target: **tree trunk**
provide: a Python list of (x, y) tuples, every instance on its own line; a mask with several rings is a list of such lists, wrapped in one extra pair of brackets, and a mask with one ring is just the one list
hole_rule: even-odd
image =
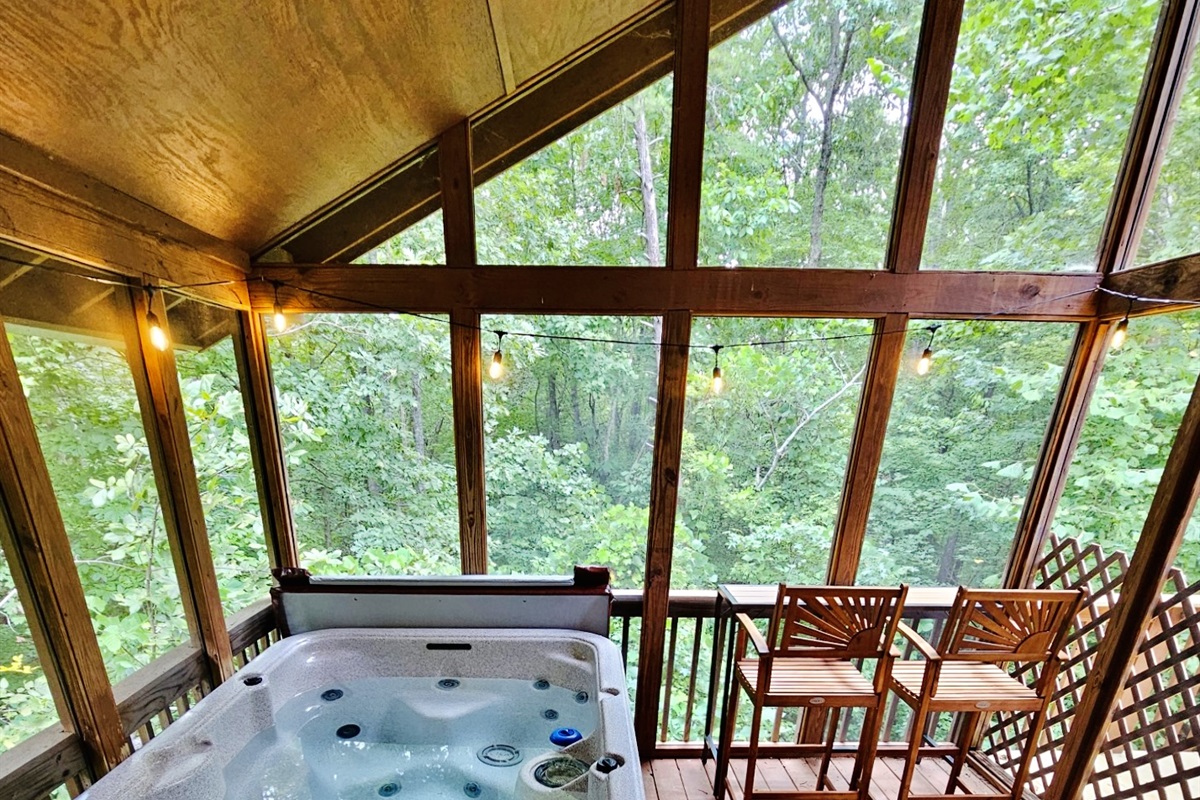
[(413, 400), (411, 416), (415, 451), (423, 461), (426, 456), (426, 439), (425, 435), (422, 402), (422, 382), (419, 372), (414, 370), (411, 374), (411, 385)]
[(654, 182), (654, 174), (645, 111), (644, 102), (639, 96), (634, 103), (634, 131), (638, 160), (638, 172), (643, 204), (643, 222), (644, 256), (648, 265), (658, 265), (663, 263), (659, 242), (659, 227), (656, 190)]
[(561, 440), (560, 429), (560, 412), (557, 394), (557, 382), (556, 375), (552, 373), (549, 377), (548, 386), (548, 438), (551, 451), (559, 449)]

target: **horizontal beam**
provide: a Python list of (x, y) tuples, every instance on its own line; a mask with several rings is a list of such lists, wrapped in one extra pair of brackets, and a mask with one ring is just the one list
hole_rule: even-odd
[(1106, 276), (1102, 284), (1103, 288), (1126, 295), (1178, 302), (1156, 302), (1134, 301), (1131, 310), (1128, 298), (1106, 294), (1101, 296), (1098, 311), (1102, 319), (1122, 318), (1127, 312), (1133, 315), (1173, 312), (1193, 307), (1200, 303), (1200, 253), (1198, 253), (1133, 269), (1112, 273)]
[(453, 307), (471, 308), (482, 313), (603, 314), (661, 314), (666, 309), (687, 309), (696, 315), (874, 317), (897, 312), (920, 318), (956, 318), (990, 316), (1008, 319), (1078, 321), (1093, 317), (1097, 306), (1094, 291), (1102, 278), (1094, 273), (1064, 274), (933, 272), (901, 274), (861, 270), (749, 268), (678, 271), (643, 267), (443, 267), (316, 265), (258, 265), (249, 284), (252, 306), (265, 312), (274, 304), (273, 281), (279, 281), (279, 300), (287, 312), (352, 312), (392, 310), (443, 314)]
[[(545, 77), (534, 80), (473, 120), (475, 186), (479, 185), (643, 89), (670, 72), (673, 64), (675, 11), (674, 3), (663, 3)], [(356, 258), (439, 207), (438, 171), (430, 143), (407, 155), (380, 176), (259, 249), (258, 258), (280, 247), (297, 262), (326, 262)], [(783, 0), (711, 0), (710, 47), (721, 42), (783, 4)]]
[(145, 274), (164, 284), (182, 285), (234, 281), (231, 285), (188, 288), (187, 293), (227, 305), (245, 307), (246, 295), (243, 283), (250, 259), (245, 252), (50, 159), (27, 144), (0, 134), (0, 241), (140, 280)]
[(0, 754), (0, 797), (16, 800), (44, 800), (62, 784), (73, 780), (86, 771), (87, 767), (79, 737), (55, 725), (38, 733)]

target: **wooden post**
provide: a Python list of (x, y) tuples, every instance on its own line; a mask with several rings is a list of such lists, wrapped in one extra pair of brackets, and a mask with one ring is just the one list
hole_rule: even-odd
[[(450, 314), (451, 330), (452, 389), (459, 510), (460, 559), (463, 574), (484, 574), (488, 571), (485, 484), (480, 315), (474, 309), (455, 307)], [(448, 265), (458, 268), (473, 268), (477, 261), (473, 196), (472, 149), (470, 121), (466, 119), (445, 132), (440, 139), (439, 152), (445, 247)]]
[(253, 464), (268, 550), (269, 563), (272, 569), (300, 567), (298, 549), (290, 501), (285, 450), (283, 446), (265, 331), (261, 316), (255, 312), (240, 312), (238, 316), (239, 329), (234, 341), (234, 349), (239, 373)]
[(928, 0), (925, 6), (915, 63), (909, 119), (904, 138), (886, 264), (889, 271), (905, 273), (915, 272), (919, 268), (928, 215), (933, 189), (963, 7), (963, 0)]
[(126, 356), (132, 369), (168, 540), (170, 544), (185, 613), (193, 640), (205, 653), (209, 675), (214, 687), (229, 678), (234, 672), (230, 643), (219, 593), (172, 347), (160, 351), (152, 343), (146, 321), (148, 311), (152, 309), (165, 329), (170, 330), (161, 291), (149, 299), (146, 291), (130, 290), (133, 318), (127, 326)]
[(453, 407), (460, 530), (460, 558), (463, 574), (486, 574), (488, 570), (486, 517), (486, 493), (484, 469), (484, 446), (481, 357), (479, 315), (469, 310), (457, 309), (451, 313), (451, 350)]
[(1134, 111), (1126, 146), (1103, 228), (1098, 257), (1100, 271), (1108, 273), (1132, 266), (1168, 142), (1174, 117), (1181, 101), (1200, 25), (1200, 0), (1174, 0), (1163, 5), (1139, 99)]
[(645, 576), (643, 592), (643, 613), (638, 663), (638, 681), (634, 724), (640, 755), (644, 760), (654, 756), (658, 709), (663, 673), (663, 649), (668, 611), (674, 533), (680, 465), (692, 318), (690, 312), (679, 310), (666, 312), (663, 323), (650, 494)]
[(896, 313), (876, 320), (874, 337), (871, 343), (868, 369), (864, 380), (844, 482), (827, 571), (827, 581), (831, 584), (853, 584), (857, 573), (894, 393), (903, 356), (908, 316)]
[(1136, 658), (1145, 628), (1159, 603), (1163, 583), (1181, 544), (1200, 489), (1200, 384), (1198, 380), (1191, 397), (1123, 582), (1119, 598), (1113, 610), (1084, 689), (1046, 795), (1047, 800), (1080, 800), (1091, 774), (1095, 758), (1104, 742), (1114, 708), (1124, 689), (1127, 676)]
[(666, 266), (673, 269), (689, 269), (697, 267), (706, 104), (710, 5), (709, 0), (676, 0), (676, 9), (671, 148), (668, 193), (668, 221)]
[(4, 328), (0, 323), (0, 541), (35, 641), (63, 727), (78, 734), (95, 777), (100, 777), (121, 762), (124, 740), (119, 714), (91, 620), (66, 531)]
[(1066, 485), (1067, 476), (1085, 419), (1090, 401), (1101, 371), (1111, 324), (1094, 321), (1079, 326), (1026, 499), (1005, 573), (1004, 585), (1011, 588), (1026, 588), (1031, 581), (1059, 502)]

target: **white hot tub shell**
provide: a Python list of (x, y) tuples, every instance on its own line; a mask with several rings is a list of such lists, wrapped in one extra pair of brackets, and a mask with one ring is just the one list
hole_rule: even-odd
[[(87, 800), (238, 800), (267, 797), (288, 800), (454, 797), (502, 798), (514, 800), (643, 800), (644, 795), (620, 651), (605, 637), (572, 630), (420, 629), (331, 629), (293, 636), (274, 645), (81, 796)], [(520, 699), (493, 699), (482, 687), (512, 681), (520, 698), (555, 697), (579, 718), (584, 739), (560, 747), (544, 737), (557, 715), (535, 718)], [(441, 752), (440, 760), (507, 739), (522, 740), (520, 763), (493, 771), (469, 758), (434, 765), (440, 778), (428, 783), (429, 765), (418, 769), (409, 751)], [(565, 757), (577, 759), (587, 771), (560, 787), (550, 788), (534, 777), (544, 762)], [(346, 721), (328, 709), (335, 706), (340, 714), (356, 714), (352, 742), (337, 742), (323, 729)], [(322, 702), (332, 687), (354, 700), (339, 706)], [(438, 689), (462, 684), (460, 694)], [(374, 748), (370, 761), (360, 754)], [(399, 683), (411, 688), (395, 693)]]

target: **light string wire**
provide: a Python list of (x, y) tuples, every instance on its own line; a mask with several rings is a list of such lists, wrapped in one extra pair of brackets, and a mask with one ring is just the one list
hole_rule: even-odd
[[(48, 271), (105, 285), (157, 291), (169, 291), (233, 285), (255, 281), (271, 284), (276, 292), (282, 287), (316, 297), (359, 306), (365, 309), (435, 322), (451, 328), (455, 327), (497, 335), (556, 341), (651, 347), (684, 347), (690, 350), (732, 349), (826, 342), (907, 334), (911, 329), (840, 334), (747, 341), (717, 344), (660, 342), (631, 339), (504, 330), (451, 320), (439, 315), (415, 312), (301, 286), (263, 276), (181, 284), (146, 284), (130, 279), (110, 278), (62, 268), (51, 262), (32, 262), (0, 255), (0, 261), (18, 266)], [(931, 333), (943, 324), (996, 320), (1049, 303), (1098, 292), (1136, 302), (1200, 307), (1200, 301), (1151, 297), (1121, 292), (1101, 285), (1052, 297), (1042, 298), (986, 314), (942, 319), (920, 329)]]

